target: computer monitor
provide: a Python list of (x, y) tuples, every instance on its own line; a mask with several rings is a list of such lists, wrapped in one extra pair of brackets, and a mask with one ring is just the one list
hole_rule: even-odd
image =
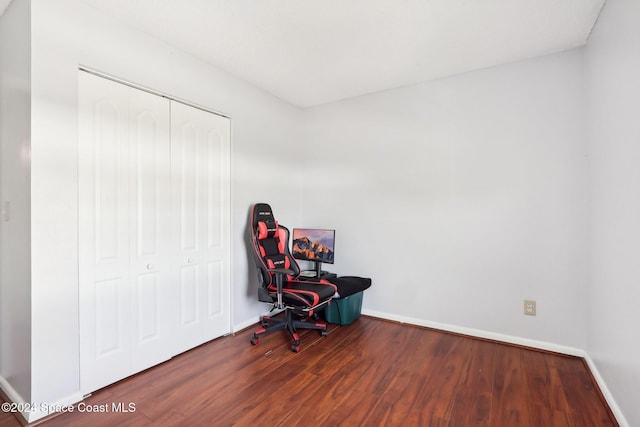
[(292, 240), (292, 254), (294, 258), (301, 260), (311, 261), (315, 263), (316, 276), (320, 277), (322, 263), (334, 264), (335, 230), (327, 229), (294, 228)]

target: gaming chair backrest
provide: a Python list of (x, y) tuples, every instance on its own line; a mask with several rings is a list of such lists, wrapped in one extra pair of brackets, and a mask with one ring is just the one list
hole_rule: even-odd
[(269, 273), (268, 269), (280, 268), (292, 270), (293, 274), (289, 278), (298, 276), (300, 270), (297, 263), (290, 253), (288, 245), (289, 237), (289, 231), (286, 227), (280, 226), (274, 217), (271, 207), (265, 203), (258, 203), (253, 206), (251, 216), (252, 220), (251, 237), (255, 255), (256, 264), (260, 272), (260, 276), (263, 286), (268, 287), (275, 284), (273, 274)]

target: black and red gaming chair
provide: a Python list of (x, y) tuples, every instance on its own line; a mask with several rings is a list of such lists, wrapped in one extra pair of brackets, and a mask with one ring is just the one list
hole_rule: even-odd
[(288, 330), (293, 340), (292, 350), (297, 353), (300, 349), (300, 340), (296, 329), (319, 329), (324, 337), (328, 332), (325, 324), (310, 320), (328, 305), (337, 290), (336, 286), (325, 280), (306, 280), (298, 278), (301, 270), (289, 251), (289, 229), (278, 224), (269, 205), (264, 203), (257, 203), (252, 208), (250, 234), (260, 283), (259, 292), (259, 300), (273, 305), (272, 310), (286, 311), (283, 319), (266, 315), (261, 318), (262, 327), (252, 335), (251, 344), (256, 345), (262, 335), (278, 330)]

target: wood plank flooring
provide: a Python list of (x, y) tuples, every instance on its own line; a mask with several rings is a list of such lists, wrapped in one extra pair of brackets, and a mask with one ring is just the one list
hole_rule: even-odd
[[(253, 329), (216, 340), (180, 355), (167, 362), (94, 393), (83, 402), (86, 408), (109, 409), (106, 413), (78, 412), (61, 414), (41, 422), (39, 426), (276, 426), (495, 426), (569, 426), (618, 426), (582, 359), (533, 350), (362, 316), (351, 325), (344, 327), (330, 325), (329, 335), (322, 339), (317, 331), (303, 331), (301, 353), (290, 351), (290, 341), (283, 331), (264, 336), (256, 347), (248, 344)], [(16, 427), (22, 425), (10, 414), (0, 413), (0, 427)], [(119, 405), (136, 407), (132, 412), (115, 412), (113, 405)]]

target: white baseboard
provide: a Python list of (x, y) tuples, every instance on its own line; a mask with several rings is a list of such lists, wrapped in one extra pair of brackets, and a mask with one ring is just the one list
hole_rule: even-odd
[[(25, 402), (21, 395), (16, 391), (6, 379), (2, 376), (0, 376), (0, 387), (7, 397), (14, 403), (19, 403), (24, 404)], [(28, 413), (20, 412), (23, 418), (29, 423)]]
[(260, 322), (260, 317), (258, 317), (254, 319), (249, 319), (243, 322), (233, 325), (232, 334), (252, 326), (259, 322)]
[(605, 382), (600, 374), (598, 369), (595, 363), (588, 354), (585, 354), (584, 358), (590, 370), (602, 393), (609, 406), (615, 417), (621, 427), (628, 427), (630, 426), (621, 410), (607, 386)]
[(503, 334), (430, 321), (371, 310), (363, 309), (362, 314), (383, 319), (390, 320), (413, 325), (426, 327), (481, 338), (487, 339), (539, 349), (583, 358), (586, 363), (616, 419), (621, 427), (629, 427), (629, 425), (594, 363), (585, 350), (542, 341), (534, 340)]
[(552, 343), (503, 334), (482, 330), (441, 323), (429, 321), (421, 319), (399, 316), (388, 313), (369, 310), (363, 310), (363, 314), (389, 320), (451, 332), (456, 333), (513, 344), (580, 357), (586, 356), (584, 350), (572, 347), (564, 346)]
[(57, 412), (57, 409), (69, 407), (82, 400), (83, 398), (82, 393), (78, 392), (52, 403), (46, 403), (26, 402), (22, 397), (11, 385), (4, 377), (0, 376), (0, 387), (7, 396), (13, 403), (17, 404), (18, 408), (23, 408), (23, 410), (19, 411), (23, 418), (27, 423), (31, 423)]
[(57, 413), (64, 411), (64, 408), (68, 408), (83, 400), (84, 396), (78, 391), (78, 392), (63, 398), (51, 403), (47, 403), (46, 408), (42, 408), (45, 410), (36, 410), (29, 413), (28, 423), (31, 423), (35, 421), (39, 420), (52, 414)]
[(256, 325), (261, 322), (263, 316), (274, 316), (282, 312), (284, 310), (271, 310), (265, 312), (261, 315), (256, 318), (251, 318), (247, 320), (234, 325), (231, 333), (234, 334), (239, 331)]

